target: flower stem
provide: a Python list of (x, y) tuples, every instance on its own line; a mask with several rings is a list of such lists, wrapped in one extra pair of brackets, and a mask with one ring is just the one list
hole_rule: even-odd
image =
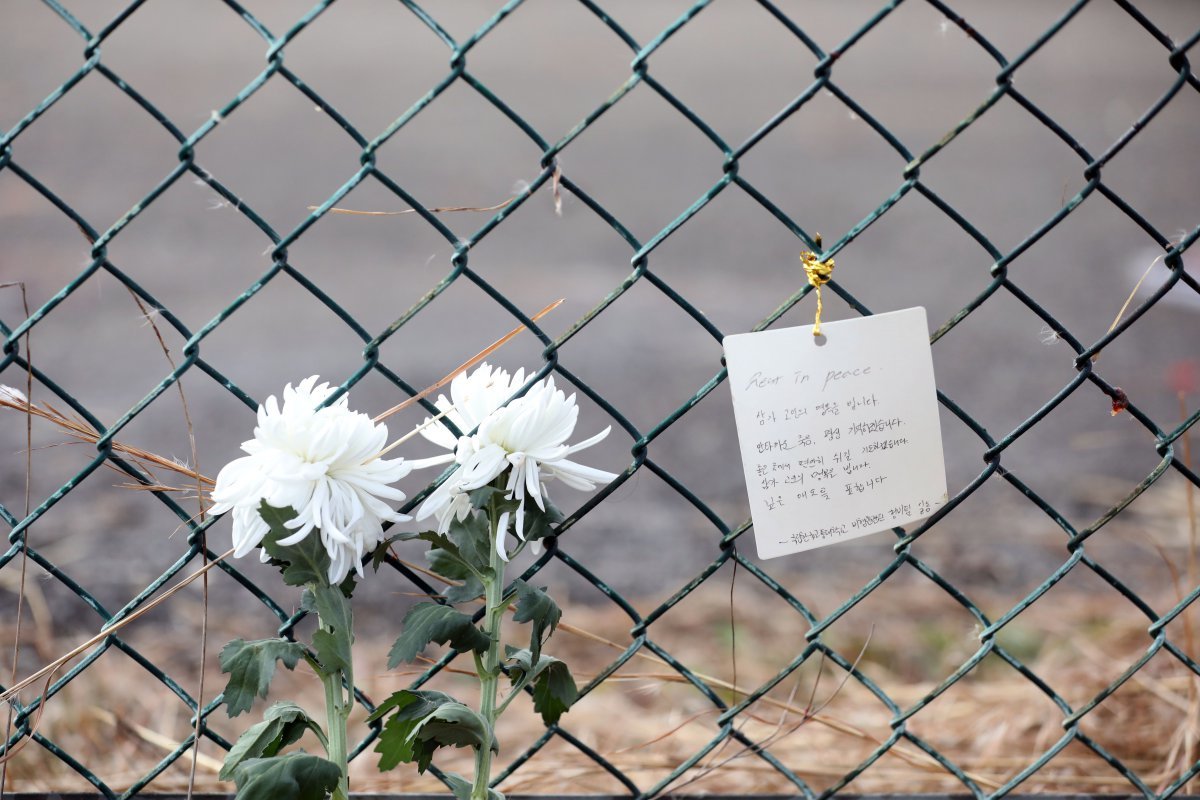
[[(489, 646), (482, 659), (481, 669), (477, 669), (480, 682), (480, 713), (487, 722), (490, 737), (494, 738), (494, 728), (498, 713), (496, 701), (501, 673), (500, 664), (500, 632), (501, 622), (506, 606), (503, 599), (505, 562), (499, 556), (497, 549), (493, 545), (490, 560), (490, 574), (484, 574), (485, 602), (484, 631), (489, 636)], [(474, 777), (470, 800), (487, 800), (491, 775), (492, 749), (493, 742), (489, 740), (476, 752)], [(494, 543), (498, 535), (497, 528), (500, 516), (493, 503), (489, 505), (490, 529), (490, 542)]]
[[(345, 670), (318, 671), (325, 691), (327, 726), (327, 754), (330, 760), (339, 767), (341, 774), (337, 790), (334, 795), (334, 800), (349, 800), (348, 771), (348, 750), (347, 721), (353, 705), (353, 682), (352, 669), (348, 664)], [(337, 631), (318, 616), (319, 628), (335, 635), (347, 636), (349, 632)]]

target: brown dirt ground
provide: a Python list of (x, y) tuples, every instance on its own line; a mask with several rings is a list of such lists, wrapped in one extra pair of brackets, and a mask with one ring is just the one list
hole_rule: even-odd
[[(714, 705), (645, 647), (564, 717), (564, 728), (647, 789), (701, 750), (718, 732)], [(122, 654), (110, 651), (51, 701), (38, 729), (118, 789), (126, 787), (155, 764), (189, 732), (186, 709)], [(970, 674), (908, 720), (906, 729), (943, 753), (988, 791), (1011, 779), (1064, 736), (1063, 714), (1025, 678), (994, 655), (987, 655)], [(770, 753), (817, 790), (830, 787), (888, 738), (890, 713), (878, 699), (833, 664), (814, 656), (737, 719), (736, 729), (754, 741), (770, 741)], [(853, 662), (903, 709), (911, 708), (978, 648), (978, 629), (949, 613), (945, 597), (910, 587), (901, 603), (864, 601), (825, 633), (822, 640)], [(730, 640), (736, 638), (737, 684), (744, 690), (762, 685), (800, 653), (806, 627), (798, 616), (761, 613), (770, 599), (742, 575), (737, 586), (736, 637), (730, 637), (729, 584), (703, 588), (650, 628), (650, 638), (708, 682), (727, 703), (734, 694)], [(1087, 593), (1051, 594), (1003, 631), (999, 641), (1078, 709), (1148, 650), (1147, 622)], [(1083, 719), (1079, 730), (1121, 760), (1151, 787), (1166, 786), (1197, 758), (1200, 682), (1175, 659), (1163, 651)], [(631, 641), (629, 618), (612, 609), (569, 606), (551, 647), (584, 681), (609, 665)], [(542, 794), (621, 793), (623, 787), (569, 743), (557, 737), (501, 784), (504, 791)], [(705, 756), (673, 786), (688, 793), (787, 793), (795, 788), (768, 763), (730, 739)], [(850, 784), (849, 791), (960, 792), (963, 785), (908, 741), (901, 741)], [(1083, 744), (1073, 741), (1021, 787), (1028, 792), (1128, 792), (1131, 784)], [(195, 691), (197, 637), (184, 647), (185, 621), (173, 632), (149, 622), (126, 629), (125, 638)], [(35, 743), (8, 763), (8, 788), (19, 791), (68, 791), (88, 788), (78, 774)], [(352, 781), (357, 791), (437, 791), (437, 780), (406, 767), (381, 775), (369, 751), (355, 762)], [(410, 676), (364, 667), (384, 663), (388, 641), (373, 636), (358, 642), (359, 683), (376, 700), (405, 685)], [(542, 726), (525, 703), (518, 702), (499, 725), (504, 762), (539, 735)], [(300, 671), (278, 677), (271, 698), (293, 697), (316, 712), (321, 708), (320, 684)], [(214, 653), (236, 633), (236, 622), (213, 622), (209, 634), (206, 698), (221, 688)], [(216, 778), (223, 752), (206, 742), (195, 774), (197, 790), (226, 790)], [(166, 792), (187, 787), (189, 758), (165, 769), (150, 788)], [(214, 728), (230, 738), (259, 716), (259, 706), (243, 719), (229, 720), (219, 711), (210, 718)], [(470, 682), (461, 675), (443, 674), (431, 683), (470, 702)], [(447, 769), (469, 772), (467, 750), (437, 759)], [(181, 620), (198, 618), (194, 600), (182, 595), (172, 601)], [(1194, 646), (1181, 617), (1167, 631), (1184, 650)], [(32, 643), (39, 657), (67, 650), (67, 640)], [(827, 614), (848, 593), (812, 605)], [(1168, 608), (1173, 595), (1164, 595), (1156, 608)], [(363, 733), (361, 712), (351, 723)]]

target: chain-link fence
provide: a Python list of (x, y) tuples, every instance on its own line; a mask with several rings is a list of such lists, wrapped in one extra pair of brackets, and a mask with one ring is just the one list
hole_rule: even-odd
[[(424, 318), (452, 319), (459, 287), (476, 286), (494, 310), (497, 333), (516, 323), (526, 324), (540, 342), (541, 375), (553, 375), (585, 396), (623, 432), (630, 460), (618, 480), (569, 514), (560, 531), (567, 535), (526, 570), (527, 579), (547, 566), (575, 574), (629, 618), (629, 643), (580, 690), (585, 700), (635, 657), (651, 654), (678, 676), (709, 707), (712, 738), (649, 781), (621, 770), (615, 760), (574, 732), (570, 714), (524, 750), (509, 752), (503, 782), (544, 749), (563, 744), (590, 760), (632, 797), (654, 797), (708, 765), (724, 748), (736, 747), (803, 796), (832, 795), (901, 750), (975, 796), (1002, 796), (1024, 786), (1068, 747), (1091, 750), (1095, 764), (1123, 787), (1151, 798), (1176, 794), (1200, 772), (1200, 761), (1187, 763), (1159, 786), (1148, 783), (1141, 766), (1127, 762), (1086, 729), (1092, 719), (1102, 726), (1108, 700), (1155, 659), (1167, 659), (1200, 676), (1197, 655), (1173, 626), (1200, 596), (1200, 585), (1183, 584), (1181, 595), (1168, 602), (1145, 596), (1112, 563), (1103, 563), (1089, 549), (1127, 508), (1166, 477), (1181, 478), (1189, 493), (1200, 479), (1180, 448), (1199, 417), (1194, 395), (1181, 389), (1182, 418), (1151, 409), (1142, 402), (1152, 391), (1125, 380), (1122, 389), (1099, 358), (1129, 340), (1152, 311), (1200, 293), (1200, 282), (1185, 268), (1185, 254), (1200, 234), (1195, 218), (1180, 236), (1140, 209), (1156, 189), (1106, 178), (1161, 117), (1197, 102), (1200, 84), (1188, 60), (1200, 30), (1169, 36), (1155, 21), (1160, 8), (1140, 9), (1139, 3), (1088, 0), (1055, 6), (1053, 19), (1000, 45), (989, 39), (989, 29), (952, 1), (900, 0), (876, 8), (854, 3), (854, 25), (828, 42), (810, 31), (808, 3), (731, 2), (725, 23), (751, 15), (776, 36), (768, 46), (796, 50), (810, 65), (774, 75), (792, 89), (765, 121), (747, 120), (735, 139), (708, 122), (705, 97), (672, 92), (672, 80), (659, 74), (659, 58), (667, 59), (673, 42), (686, 39), (721, 3), (697, 2), (665, 24), (638, 24), (650, 33), (623, 26), (621, 14), (591, 0), (565, 0), (553, 10), (510, 0), (467, 35), (452, 34), (438, 14), (411, 0), (398, 2), (423, 29), (422, 43), (436, 42), (444, 50), (439, 73), (422, 95), (378, 132), (359, 124), (289, 60), (289, 53), (346, 2), (322, 1), (280, 27), (255, 13), (252, 4), (225, 0), (210, 4), (267, 45), (265, 60), (198, 125), (165, 109), (183, 101), (171, 96), (154, 103), (105, 56), (109, 42), (120, 38), (156, 5), (133, 1), (99, 26), (85, 24), (65, 3), (44, 0), (55, 26), (83, 43), (82, 62), (72, 65), (59, 86), (0, 135), (0, 177), (31, 191), (88, 239), (87, 263), (46, 301), (0, 322), (5, 338), (0, 377), (6, 384), (23, 387), (28, 374), (40, 400), (50, 400), (97, 434), (87, 463), (53, 491), (34, 497), (26, 514), (15, 490), (0, 505), (10, 545), (0, 558), (0, 574), (44, 570), (48, 581), (75, 594), (95, 614), (94, 622), (105, 626), (131, 614), (224, 547), (215, 547), (205, 539), (213, 520), (194, 517), (194, 510), (169, 492), (145, 492), (138, 500), (161, 504), (187, 532), (170, 567), (115, 609), (88, 588), (95, 577), (80, 569), (62, 568), (35, 533), (56, 524), (61, 506), (93, 473), (115, 466), (126, 481), (152, 488), (158, 480), (117, 446), (142, 412), (167, 402), (183, 377), (218, 388), (253, 410), (259, 399), (218, 357), (210, 357), (210, 340), (258, 295), (284, 284), (335, 315), (360, 354), (348, 370), (343, 347), (337, 379), (348, 389), (382, 378), (396, 392), (412, 396), (429, 381), (388, 343), (404, 337), (407, 328), (431, 335)], [(887, 218), (922, 199), (922, 215), (936, 217), (944, 236), (971, 242), (979, 268), (970, 273), (976, 289), (931, 314), (935, 355), (995, 307), (1010, 318), (1031, 312), (1047, 341), (1072, 358), (1058, 361), (1048, 380), (1026, 387), (1021, 360), (1007, 362), (955, 350), (956, 360), (971, 374), (988, 375), (987, 390), (1020, 383), (1021, 401), (1010, 404), (1014, 424), (978, 421), (949, 389), (939, 393), (945, 424), (962, 426), (947, 447), (966, 453), (974, 465), (968, 477), (952, 486), (950, 501), (922, 525), (897, 531), (890, 556), (870, 569), (875, 574), (820, 613), (771, 568), (737, 550), (750, 531), (744, 508), (732, 515), (692, 488), (679, 459), (659, 458), (660, 443), (676, 435), (703, 438), (704, 432), (688, 426), (704, 399), (719, 395), (726, 374), (719, 363), (719, 347), (704, 351), (709, 373), (681, 393), (674, 384), (640, 386), (640, 393), (654, 395), (653, 412), (632, 414), (593, 373), (587, 356), (573, 354), (572, 343), (588, 328), (611, 332), (644, 309), (627, 298), (651, 292), (663, 316), (685, 314), (689, 335), (719, 344), (724, 334), (800, 321), (811, 312), (810, 292), (795, 261), (783, 268), (792, 288), (774, 295), (774, 311), (758, 313), (749, 324), (719, 325), (695, 297), (714, 302), (699, 278), (653, 266), (668, 244), (704, 225), (708, 208), (727, 202), (748, 203), (758, 224), (754, 236), (785, 235), (796, 252), (813, 248), (827, 258), (837, 256), (839, 269), (829, 287), (845, 303), (844, 315), (869, 314), (903, 306), (873, 288), (881, 273), (854, 266), (869, 259), (870, 246), (858, 247)], [(26, 145), (35, 150), (44, 118), (84, 83), (102, 82), (121, 96), (130, 126), (149, 120), (173, 140), (176, 158), (115, 223), (94, 218), (68, 201), (21, 156)], [(285, 228), (238, 190), (239, 177), (206, 165), (206, 145), (268, 90), (299, 93), (359, 159), (357, 167), (341, 172), (340, 186), (326, 197), (301, 198), (290, 218), (312, 203), (300, 222)], [(229, 302), (202, 325), (189, 325), (163, 296), (177, 296), (177, 286), (153, 272), (125, 269), (120, 245), (176, 186), (197, 181), (266, 245), (270, 266), (229, 294)], [(346, 287), (333, 274), (319, 277), (304, 264), (303, 243), (323, 227), (352, 223), (334, 213), (361, 186), (416, 212), (403, 224), (433, 232), (450, 246), (448, 272), (422, 286), (413, 302), (389, 324), (360, 323), (346, 298), (368, 286)], [(87, 306), (71, 305), (104, 276), (119, 281), (169, 337), (179, 337), (172, 366), (145, 397), (113, 417), (93, 412), (84, 399), (87, 389), (59, 377), (58, 364), (29, 353), (41, 327), (61, 322), (65, 312), (77, 318)], [(393, 141), (458, 92), (468, 92), (496, 114), (534, 156), (520, 167), (528, 178), (509, 201), (488, 209), (488, 204), (451, 198), (452, 204), (476, 207), (456, 214), (435, 208), (383, 162)], [(1004, 640), (1020, 618), (1070, 576), (1089, 571), (1115, 592), (1105, 598), (1144, 616), (1142, 654), (1084, 701), (1032, 668), (1019, 647)], [(568, 42), (584, 30), (626, 49), (620, 84), (581, 99), (584, 90), (570, 94), (565, 107), (586, 107), (586, 114), (563, 133), (519, 113), (504, 90), (473, 68), (475, 53), (519, 20), (572, 7), (571, 26), (544, 34)], [(797, 644), (773, 677), (743, 695), (713, 682), (673, 654), (671, 627), (687, 612), (678, 610), (709, 578), (732, 563), (744, 571), (743, 582), (758, 582), (787, 608), (789, 636)], [(895, 697), (870, 666), (830, 634), (858, 605), (904, 578), (933, 589), (969, 615), (978, 626), (969, 654), (954, 668), (912, 697)], [(667, 585), (669, 598), (640, 611), (575, 554), (571, 528), (631, 527), (624, 516), (608, 516), (623, 490), (653, 474), (676, 499), (679, 513), (700, 513), (708, 535), (687, 545), (706, 562), (695, 574)], [(1049, 744), (1012, 768), (1002, 782), (983, 783), (943, 747), (916, 733), (911, 720), (997, 660), (1047, 701), (1048, 715), (1058, 731)], [(1105, 56), (1132, 42), (1154, 49), (1155, 93), (1137, 97), (1139, 106), (1099, 148), (1074, 135), (1053, 104), (1020, 89), (1020, 76), (1036, 67), (1043, 52), (1068, 35), (1086, 14), (1102, 14), (1115, 38), (1096, 43)], [(987, 60), (990, 88), (977, 92), (968, 107), (954, 108), (960, 122), (918, 148), (881, 121), (896, 112), (891, 106), (878, 115), (838, 78), (857, 52), (888, 40), (899, 51), (934, 47), (939, 34)], [(1152, 452), (1154, 463), (1089, 521), (1072, 522), (1078, 509), (1063, 510), (1007, 457), (1022, 444), (1047, 436), (1044, 422), (1083, 396), (1144, 430), (1137, 443), (1114, 457), (1132, 463)], [(888, 733), (851, 767), (815, 778), (777, 753), (773, 737), (752, 735), (744, 724), (759, 708), (755, 704), (816, 663), (865, 692), (886, 716)], [(1094, 332), (1076, 316), (1059, 314), (1046, 277), (1032, 272), (1018, 276), (1015, 268), (1086, 209), (1103, 206), (1123, 238), (1154, 249), (1161, 269), (1110, 328)], [(708, 153), (704, 166), (687, 163), (684, 204), (633, 219), (607, 207), (570, 168), (579, 145), (598, 136), (620, 137), (604, 120), (626, 105), (651, 99), (671, 113), (673, 127), (641, 133), (669, 140), (699, 135)], [(980, 587), (953, 578), (919, 547), (955, 521), (968, 526), (973, 514), (972, 497), (1005, 482), (1051, 527), (1059, 555), (996, 614), (977, 599)], [(970, 163), (953, 162), (958, 142), (987, 127), (998, 114), (1020, 115), (1021, 122), (1062, 145), (1050, 162), (1075, 182), (1051, 211), (1006, 244), (973, 219), (977, 196), (1011, 187), (973, 186)], [(163, 686), (196, 722), (200, 735), (225, 748), (230, 743), (209, 724), (221, 713), (221, 697), (198, 701), (191, 689), (121, 633), (108, 636), (57, 676), (41, 697), (27, 693), (15, 704), (6, 751), (25, 744), (43, 749), (90, 781), (106, 797), (135, 796), (172, 765), (188, 763), (193, 737), (170, 743), (160, 761), (121, 788), (102, 780), (85, 755), (69, 751), (37, 726), (42, 710), (111, 651), (123, 651), (140, 675)], [(537, 201), (594, 221), (621, 244), (632, 271), (585, 276), (565, 270), (529, 278), (539, 289), (536, 298), (475, 253), (491, 237), (525, 224), (520, 235), (535, 243), (552, 215), (530, 227), (523, 209)], [(809, 108), (849, 121), (896, 167), (880, 171), (849, 139), (848, 150), (832, 157), (845, 182), (806, 178), (821, 172), (803, 151), (790, 153), (785, 164), (776, 150), (768, 167), (755, 172), (745, 166)], [(839, 197), (873, 195), (856, 222), (836, 231), (819, 222), (821, 207), (774, 200), (779, 173), (790, 173), (803, 194), (836, 205)], [(304, 616), (291, 614), (273, 584), (258, 585), (236, 564), (222, 563), (218, 568), (287, 634)], [(930, 264), (939, 258), (939, 243), (928, 242), (886, 267), (892, 279), (928, 294), (939, 280)], [(527, 315), (558, 295), (584, 295), (591, 306), (554, 336)], [(1192, 149), (1150, 154), (1156, 162), (1182, 174), (1185, 188), (1162, 188), (1183, 209), (1195, 194), (1195, 128), (1190, 129)], [(899, 41), (900, 32), (888, 27), (893, 14), (928, 13), (931, 24), (927, 40)], [(386, 580), (420, 593), (437, 590), (413, 567), (391, 558)], [(937, 93), (928, 86), (906, 86), (900, 104), (908, 113), (939, 118), (925, 93)], [(940, 192), (926, 174), (948, 159), (960, 183)], [(30, 257), (6, 261), (4, 280), (17, 282), (39, 270)], [(1112, 110), (1101, 85), (1093, 97), (1086, 90), (1068, 89), (1070, 103), (1098, 103)], [(737, 464), (727, 459), (704, 468), (720, 472), (722, 482), (741, 482)], [(778, 287), (743, 264), (724, 264), (747, 282)], [(1037, 452), (1037, 460), (1065, 470), (1074, 469), (1053, 447)], [(716, 45), (701, 57), (723, 67), (720, 42), (732, 29), (708, 33)], [(1134, 285), (1109, 286), (1110, 319)], [(1196, 328), (1176, 327), (1184, 353), (1195, 353)], [(454, 654), (437, 661), (416, 683), (421, 684), (454, 664)], [(420, 159), (453, 161), (468, 156), (453, 151), (421, 153)], [(187, 253), (172, 253), (173, 263), (158, 269), (185, 274)], [(249, 428), (251, 416), (226, 414), (228, 428)], [(6, 456), (6, 471), (23, 474), (24, 458)], [(886, 63), (870, 71), (885, 86), (893, 78)], [(20, 231), (8, 232), (0, 247), (16, 249)], [(503, 57), (520, 61), (527, 54), (510, 48)], [(370, 736), (359, 747), (359, 757), (369, 758)], [(1082, 293), (1086, 274), (1067, 290)], [(1005, 13), (1033, 15), (1032, 5)], [(1005, 203), (1021, 206), (1021, 195), (1006, 198)], [(286, 18), (291, 13), (272, 6), (271, 13)], [(654, 337), (653, 322), (639, 341)], [(754, 84), (733, 90), (754, 94)]]

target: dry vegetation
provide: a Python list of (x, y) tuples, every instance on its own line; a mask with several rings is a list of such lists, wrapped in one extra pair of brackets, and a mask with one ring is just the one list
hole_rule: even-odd
[[(136, 781), (190, 732), (187, 708), (124, 654), (111, 650), (50, 702), (39, 730), (119, 790)], [(626, 773), (640, 788), (652, 787), (719, 733), (713, 704), (645, 648), (567, 715), (564, 728)], [(771, 753), (816, 789), (831, 786), (889, 737), (891, 715), (878, 699), (835, 667), (814, 657), (736, 720), (738, 730), (754, 741), (769, 740)], [(937, 748), (986, 789), (996, 789), (1063, 737), (1062, 714), (1020, 674), (990, 655), (965, 679), (910, 719), (906, 729)], [(902, 589), (904, 602), (872, 603), (863, 615), (851, 612), (824, 639), (852, 660), (903, 708), (911, 707), (967, 657), (979, 641), (942, 600), (915, 583)], [(1197, 680), (1174, 659), (1161, 652), (1086, 718), (1080, 729), (1121, 760), (1152, 787), (1168, 784), (1196, 759)], [(1053, 624), (1015, 627), (1005, 645), (1077, 708), (1148, 650), (1147, 626), (1086, 594), (1056, 594), (1042, 602), (1053, 603)], [(727, 582), (691, 598), (650, 628), (650, 636), (706, 680), (727, 702), (733, 695)], [(620, 785), (572, 745), (556, 738), (502, 784), (505, 791), (537, 794), (622, 793)], [(743, 689), (762, 685), (802, 648), (804, 625), (795, 614), (737, 614), (737, 682)], [(732, 739), (708, 754), (674, 785), (681, 791), (703, 793), (788, 793), (792, 787), (777, 770)], [(571, 607), (564, 616), (572, 625), (555, 640), (557, 649), (584, 679), (607, 667), (631, 641), (629, 619), (615, 609)], [(170, 627), (152, 619), (126, 629), (125, 638), (192, 691), (195, 687), (196, 620), (201, 611), (195, 595), (181, 594), (172, 600)], [(902, 740), (850, 785), (849, 791), (962, 791), (962, 785), (910, 743)], [(1024, 791), (1129, 792), (1130, 784), (1086, 747), (1073, 742), (1022, 787)], [(87, 789), (82, 778), (41, 746), (31, 743), (9, 763), (8, 788), (25, 791)], [(428, 791), (440, 788), (435, 780), (406, 768), (382, 776), (375, 770), (373, 754), (366, 753), (355, 763), (354, 784), (359, 791)], [(540, 723), (522, 710), (506, 717), (499, 732), (507, 758), (540, 735)], [(295, 697), (315, 710), (321, 707), (321, 685), (307, 676), (284, 674), (272, 694)], [(223, 752), (206, 742), (197, 767), (197, 789), (225, 789), (215, 778)], [(364, 674), (363, 686), (375, 699), (407, 684), (406, 674)], [(151, 787), (163, 791), (185, 788), (191, 759), (184, 758), (164, 772)], [(381, 639), (360, 640), (360, 664), (381, 664), (389, 642)], [(223, 736), (234, 737), (247, 718), (229, 721), (220, 710), (209, 721)], [(739, 579), (738, 606), (767, 599), (744, 576)], [(213, 621), (209, 641), (220, 642), (238, 633), (237, 623)], [(469, 681), (451, 672), (432, 683), (467, 694)], [(209, 652), (209, 686), (217, 684), (214, 652)], [(469, 770), (465, 755), (446, 767)]]

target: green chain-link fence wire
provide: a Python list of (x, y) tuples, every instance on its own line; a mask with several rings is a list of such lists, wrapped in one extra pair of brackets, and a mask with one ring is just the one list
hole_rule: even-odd
[[(1196, 763), (1158, 793), (1146, 785), (1132, 769), (1081, 730), (1081, 722), (1156, 655), (1164, 652), (1198, 675), (1200, 665), (1167, 636), (1167, 626), (1200, 597), (1198, 586), (1172, 608), (1155, 609), (1088, 555), (1085, 542), (1169, 470), (1200, 486), (1200, 477), (1178, 457), (1175, 445), (1200, 416), (1196, 411), (1177, 427), (1164, 427), (1131, 403), (1125, 411), (1152, 435), (1160, 462), (1128, 495), (1085, 528), (1077, 528), (1002, 464), (1004, 451), (1086, 382), (1115, 400), (1123, 393), (1098, 374), (1093, 360), (1179, 282), (1200, 293), (1200, 283), (1183, 269), (1182, 255), (1200, 235), (1196, 227), (1174, 244), (1102, 180), (1103, 169), (1179, 94), (1200, 91), (1187, 56), (1200, 34), (1173, 42), (1130, 2), (1114, 0), (1133, 25), (1162, 45), (1162, 66), (1175, 80), (1105, 152), (1093, 153), (1014, 85), (1014, 77), (1026, 61), (1072, 21), (1089, 0), (1076, 2), (1023, 52), (1004, 54), (945, 1), (921, 0), (938, 11), (995, 62), (995, 88), (948, 135), (924, 152), (914, 153), (836, 83), (837, 60), (871, 33), (903, 0), (888, 3), (834, 49), (825, 51), (805, 32), (804, 25), (767, 0), (758, 4), (819, 61), (812, 79), (798, 96), (741, 144), (729, 143), (654, 77), (649, 65), (656, 51), (710, 4), (700, 1), (648, 42), (637, 41), (597, 1), (575, 0), (627, 46), (633, 57), (626, 81), (559, 141), (549, 141), (469, 71), (470, 50), (499, 27), (523, 0), (511, 0), (471, 36), (459, 42), (414, 0), (400, 1), (446, 45), (450, 60), (445, 76), (376, 138), (368, 138), (283, 63), (286, 46), (334, 3), (319, 2), (287, 31), (273, 32), (235, 0), (222, 1), (268, 44), (265, 67), (210, 120), (191, 133), (185, 132), (101, 60), (103, 43), (144, 5), (134, 1), (101, 30), (91, 31), (55, 0), (43, 0), (84, 42), (83, 63), (69, 79), (0, 138), (0, 169), (19, 178), (79, 227), (91, 242), (90, 263), (53, 297), (20, 323), (0, 322), (5, 341), (0, 373), (14, 385), (29, 369), (37, 382), (101, 433), (92, 461), (25, 517), (0, 505), (0, 516), (12, 527), (0, 568), (18, 566), (23, 554), (84, 600), (104, 622), (118, 621), (139, 608), (169, 581), (202, 563), (209, 520), (200, 525), (168, 495), (155, 494), (188, 528), (187, 552), (120, 610), (107, 608), (24, 537), (28, 529), (95, 470), (109, 463), (143, 484), (150, 477), (113, 450), (113, 439), (146, 407), (187, 373), (204, 373), (252, 409), (258, 404), (203, 356), (204, 339), (271, 281), (295, 281), (336, 314), (363, 342), (361, 367), (343, 384), (346, 390), (374, 370), (410, 396), (418, 390), (380, 362), (379, 347), (457, 281), (473, 282), (516, 320), (528, 324), (544, 344), (542, 375), (553, 373), (591, 398), (618, 422), (632, 441), (632, 460), (615, 484), (600, 492), (561, 525), (567, 530), (641, 469), (655, 473), (710, 521), (720, 548), (716, 559), (662, 605), (643, 616), (561, 547), (552, 546), (526, 573), (527, 578), (555, 558), (590, 582), (631, 617), (632, 644), (581, 691), (585, 696), (641, 650), (662, 658), (718, 710), (718, 731), (711, 741), (655, 785), (639, 785), (570, 732), (569, 716), (516, 757), (498, 778), (502, 780), (553, 739), (563, 739), (595, 761), (637, 798), (658, 794), (728, 739), (746, 746), (808, 798), (818, 793), (782, 761), (739, 729), (739, 715), (808, 661), (824, 658), (874, 695), (890, 715), (891, 734), (863, 761), (821, 793), (835, 793), (904, 740), (930, 755), (972, 795), (998, 797), (1013, 791), (1074, 741), (1091, 750), (1128, 781), (1130, 790), (1152, 798), (1173, 795), (1200, 771)], [(939, 401), (985, 443), (984, 470), (922, 526), (896, 531), (895, 557), (878, 575), (828, 616), (818, 616), (734, 547), (750, 523), (728, 524), (650, 455), (653, 442), (726, 379), (722, 369), (655, 426), (642, 430), (559, 360), (559, 349), (637, 283), (648, 284), (676, 304), (718, 342), (724, 333), (701, 311), (648, 267), (651, 254), (704, 207), (724, 192), (746, 193), (795, 237), (797, 246), (832, 258), (911, 191), (925, 197), (989, 254), (991, 283), (932, 336), (934, 343), (991, 298), (1004, 292), (1020, 301), (1075, 351), (1075, 376), (1031, 416), (1006, 435), (995, 437), (943, 393)], [(640, 83), (649, 87), (710, 141), (724, 160), (710, 187), (673, 221), (644, 242), (564, 173), (559, 184), (621, 237), (629, 246), (632, 273), (556, 340), (550, 339), (470, 264), (471, 250), (557, 174), (557, 156)], [(178, 141), (178, 164), (112, 227), (100, 231), (21, 165), (21, 142), (40, 117), (90, 73), (104, 77)], [(455, 248), (450, 273), (388, 328), (367, 331), (329, 296), (288, 263), (288, 249), (355, 187), (371, 179), (388, 188)], [(461, 82), (489, 102), (542, 150), (539, 175), (472, 235), (461, 238), (376, 165), (376, 151), (451, 87)], [(109, 245), (172, 185), (189, 174), (213, 188), (271, 241), (272, 266), (200, 330), (193, 330), (109, 259)], [(218, 123), (254, 97), (268, 81), (289, 83), (331, 117), (361, 150), (360, 169), (293, 230), (280, 232), (199, 163), (198, 148)], [(738, 172), (741, 159), (820, 92), (829, 92), (875, 131), (906, 162), (894, 191), (861, 221), (822, 250), (811, 234)], [(95, 417), (47, 372), (26, 361), (21, 339), (92, 276), (102, 271), (121, 281), (187, 341), (178, 364), (147, 396), (110, 425)], [(1087, 184), (1012, 250), (1003, 250), (921, 180), (921, 169), (1006, 96), (1072, 149)], [(1010, 278), (1008, 266), (1075, 211), (1092, 194), (1103, 195), (1161, 249), (1171, 277), (1094, 343), (1080, 340)], [(779, 674), (733, 705), (654, 640), (654, 624), (730, 560), (778, 595), (806, 622), (805, 647)], [(938, 686), (912, 705), (900, 704), (825, 640), (831, 625), (905, 566), (913, 568), (974, 616), (982, 630), (976, 651)], [(997, 619), (987, 616), (965, 592), (914, 555), (911, 545), (988, 481), (999, 478), (1012, 485), (1062, 529), (1067, 558), (1044, 582)], [(1090, 570), (1114, 588), (1146, 618), (1148, 641), (1144, 655), (1088, 702), (1074, 706), (997, 641), (1001, 630), (1073, 570)], [(970, 673), (989, 654), (1000, 657), (1057, 707), (1061, 715), (1062, 737), (1002, 786), (988, 793), (943, 753), (911, 731), (906, 721)], [(198, 710), (192, 694), (118, 635), (112, 635), (54, 682), (44, 698), (17, 706), (7, 750), (28, 737), (69, 765), (109, 798), (134, 796), (176, 760), (188, 757), (191, 736), (122, 794), (105, 784), (88, 766), (34, 728), (37, 711), (111, 648), (122, 650), (201, 717), (200, 733), (225, 748), (230, 744), (205, 723), (222, 706), (219, 696)], [(284, 635), (299, 621), (228, 563), (221, 568), (275, 614)], [(852, 277), (840, 282), (837, 275), (829, 287), (862, 315), (872, 312), (852, 294)], [(807, 285), (754, 327), (768, 328), (809, 293)], [(398, 561), (390, 566), (426, 592), (434, 589)], [(422, 684), (451, 662), (451, 652), (415, 683)]]

